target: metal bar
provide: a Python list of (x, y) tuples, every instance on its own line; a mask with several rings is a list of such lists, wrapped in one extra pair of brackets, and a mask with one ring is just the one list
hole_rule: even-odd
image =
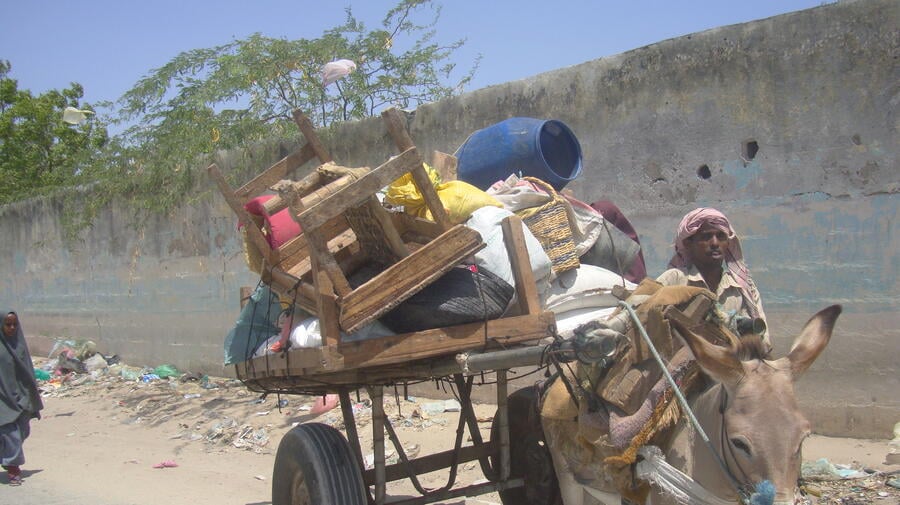
[(507, 370), (497, 370), (497, 382), (496, 386), (498, 411), (497, 412), (499, 429), (500, 451), (499, 449), (500, 472), (500, 480), (505, 482), (510, 476), (511, 471), (510, 450), (509, 423), (507, 393)]
[(375, 505), (384, 505), (386, 501), (385, 447), (384, 432), (384, 420), (385, 416), (383, 402), (383, 386), (367, 386), (372, 405), (373, 444), (375, 479)]
[(532, 346), (517, 349), (480, 353), (471, 353), (466, 356), (465, 361), (465, 365), (470, 372), (476, 372), (498, 370), (533, 365), (540, 365), (547, 349), (548, 345)]
[[(459, 390), (461, 407), (460, 415), (466, 421), (472, 441), (474, 446), (480, 446), (484, 444), (471, 401), (471, 390), (474, 377), (469, 375), (468, 381), (464, 379), (463, 375), (458, 373), (453, 376)], [(488, 457), (481, 457), (479, 461), (482, 471), (486, 478), (493, 480), (496, 476), (496, 471), (492, 468)]]
[(432, 495), (404, 500), (392, 501), (390, 505), (422, 505), (432, 503), (439, 501), (462, 496), (477, 496), (485, 494), (489, 492), (524, 486), (524, 479), (519, 478), (504, 482), (489, 482), (440, 492)]
[(339, 398), (347, 437), (352, 451), (353, 451), (361, 470), (365, 471), (365, 466), (354, 416), (349, 391), (346, 387), (339, 390)]
[[(448, 468), (452, 461), (455, 449), (444, 451), (430, 454), (409, 460), (409, 466), (401, 462), (386, 466), (386, 482), (392, 482), (410, 477), (409, 470), (418, 475)], [(460, 448), (457, 459), (457, 463), (466, 463), (495, 453), (496, 449), (493, 443), (489, 442), (479, 447), (469, 445)], [(374, 469), (367, 469), (363, 474), (364, 482), (368, 485), (374, 485)]]

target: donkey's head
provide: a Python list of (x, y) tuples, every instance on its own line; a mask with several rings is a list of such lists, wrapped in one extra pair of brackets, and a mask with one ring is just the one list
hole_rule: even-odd
[(775, 487), (777, 503), (794, 503), (801, 464), (801, 444), (810, 432), (810, 424), (798, 408), (794, 391), (794, 382), (817, 358), (829, 342), (835, 322), (841, 311), (841, 306), (835, 305), (820, 311), (807, 322), (787, 356), (776, 360), (766, 360), (759, 356), (741, 360), (740, 349), (713, 345), (689, 329), (675, 323), (705, 373), (722, 385), (723, 391), (720, 401), (721, 427), (719, 440), (711, 440), (731, 473), (741, 485), (751, 487), (765, 480), (770, 481)]

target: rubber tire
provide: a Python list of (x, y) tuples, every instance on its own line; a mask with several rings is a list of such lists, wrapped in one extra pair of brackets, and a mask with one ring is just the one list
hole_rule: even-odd
[[(510, 479), (525, 478), (525, 486), (498, 491), (503, 505), (562, 505), (562, 500), (556, 475), (549, 449), (545, 444), (537, 404), (537, 390), (533, 386), (514, 391), (508, 398), (510, 450)], [(491, 439), (499, 441), (498, 418), (495, 414), (491, 429)], [(492, 467), (499, 473), (499, 461), (492, 458)]]
[(338, 430), (322, 423), (309, 423), (296, 426), (284, 435), (277, 450), (272, 479), (272, 505), (367, 505), (367, 492), (360, 468), (345, 438)]

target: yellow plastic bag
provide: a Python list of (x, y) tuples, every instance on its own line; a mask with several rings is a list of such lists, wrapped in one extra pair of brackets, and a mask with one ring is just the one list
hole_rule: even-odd
[[(448, 215), (449, 220), (454, 224), (465, 222), (475, 210), (486, 206), (503, 207), (500, 202), (483, 191), (465, 182), (456, 180), (441, 183), (439, 174), (425, 163), (426, 171)], [(406, 213), (430, 220), (434, 219), (423, 198), (414, 183), (411, 174), (405, 174), (390, 185), (386, 194), (385, 200), (394, 205), (402, 205)]]

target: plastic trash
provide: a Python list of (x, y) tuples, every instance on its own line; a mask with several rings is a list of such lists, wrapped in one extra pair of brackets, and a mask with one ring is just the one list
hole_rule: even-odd
[(180, 375), (179, 371), (172, 365), (168, 364), (157, 366), (152, 372), (159, 377), (157, 378), (165, 379), (171, 377)]
[(63, 121), (69, 124), (76, 125), (82, 122), (86, 119), (88, 115), (93, 115), (95, 112), (88, 110), (82, 110), (69, 106), (64, 109), (63, 116)]
[(324, 88), (356, 70), (357, 65), (352, 60), (344, 59), (340, 59), (327, 63), (322, 67), (321, 72), (323, 81), (322, 84)]
[(83, 365), (88, 373), (98, 370), (102, 370), (108, 368), (108, 363), (102, 355), (98, 354), (95, 354), (83, 361)]
[(34, 375), (36, 380), (45, 381), (50, 379), (51, 377), (49, 373), (41, 369), (35, 368), (34, 369)]

